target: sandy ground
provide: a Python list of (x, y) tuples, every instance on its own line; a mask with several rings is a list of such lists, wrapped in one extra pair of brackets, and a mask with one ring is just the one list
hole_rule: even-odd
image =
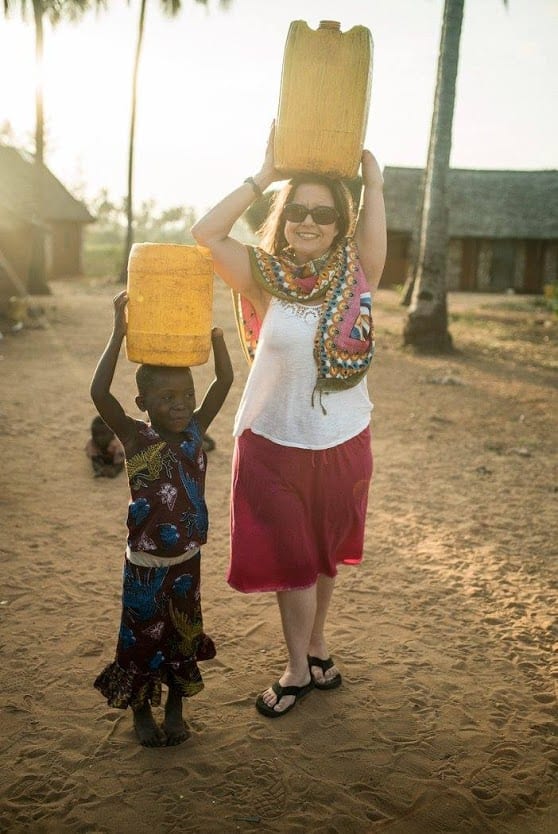
[[(202, 567), (205, 626), (218, 646), (218, 657), (202, 666), (206, 689), (184, 709), (193, 736), (180, 747), (148, 750), (136, 744), (130, 714), (108, 708), (91, 682), (112, 656), (118, 624), (127, 485), (123, 474), (113, 481), (93, 478), (83, 451), (93, 410), (87, 384), (111, 326), (114, 283), (86, 280), (53, 283), (53, 295), (43, 300), (46, 326), (6, 336), (0, 343), (2, 391), (0, 434), (5, 477), (0, 499), (2, 509), (0, 831), (62, 834), (264, 832), (438, 834), (550, 834), (558, 829), (555, 671), (551, 653), (556, 644), (557, 364), (557, 325), (547, 313), (482, 297), (452, 296), (453, 334), (461, 352), (449, 358), (417, 357), (399, 347), (402, 313), (393, 292), (381, 290), (376, 310), (378, 350), (370, 376), (376, 472), (370, 500), (365, 560), (360, 568), (342, 568), (329, 625), (330, 647), (345, 677), (341, 690), (311, 693), (288, 717), (270, 723), (253, 709), (255, 696), (278, 676), (284, 665), (276, 606), (272, 595), (240, 595), (226, 585), (231, 425), (247, 370), (237, 342), (227, 291), (217, 287), (214, 323), (224, 326), (237, 374), (233, 391), (211, 431), (218, 447), (210, 453), (207, 494), (212, 528)], [(134, 366), (121, 360), (115, 392), (132, 411)], [(205, 388), (209, 369), (196, 369), (197, 390)]]

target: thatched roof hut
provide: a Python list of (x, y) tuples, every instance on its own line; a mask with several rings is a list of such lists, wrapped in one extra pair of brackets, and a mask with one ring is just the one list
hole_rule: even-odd
[(39, 202), (36, 206), (35, 185), (35, 165), (33, 156), (23, 151), (0, 143), (0, 252), (23, 285), (27, 284), (31, 253), (32, 231), (34, 226), (41, 225), (45, 228), (47, 243), (47, 278), (81, 273), (82, 231), (84, 224), (95, 221), (83, 203), (74, 198), (45, 165), (41, 173)]
[[(518, 291), (540, 292), (544, 284), (556, 279), (558, 235), (558, 171), (506, 171), (451, 169), (448, 180), (448, 199), (450, 250), (450, 261), (448, 274), (450, 289), (498, 289), (514, 288)], [(423, 169), (387, 166), (384, 171), (386, 208), (388, 229), (388, 261), (382, 283), (386, 285), (404, 282), (412, 258), (412, 240), (417, 238), (422, 198)]]

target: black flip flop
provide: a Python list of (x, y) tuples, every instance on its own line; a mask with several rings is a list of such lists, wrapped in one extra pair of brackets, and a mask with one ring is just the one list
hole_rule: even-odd
[[(329, 690), (337, 688), (342, 684), (342, 677), (340, 673), (337, 673), (334, 677), (322, 683), (317, 681), (312, 677), (315, 688), (321, 690)], [(325, 660), (312, 656), (308, 656), (308, 662), (311, 675), (312, 675), (311, 668), (313, 665), (321, 668), (324, 675), (326, 671), (335, 665), (331, 656)]]
[(307, 685), (301, 686), (290, 686), (282, 687), (278, 681), (273, 683), (271, 687), (277, 696), (276, 706), (283, 696), (295, 696), (295, 701), (288, 707), (283, 710), (278, 711), (266, 704), (262, 695), (258, 696), (256, 703), (257, 710), (263, 715), (270, 718), (280, 717), (286, 714), (293, 709), (299, 699), (303, 697), (315, 687), (312, 680)]

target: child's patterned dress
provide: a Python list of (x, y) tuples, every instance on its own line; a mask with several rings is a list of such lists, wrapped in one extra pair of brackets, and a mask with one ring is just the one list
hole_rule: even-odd
[[(131, 498), (128, 513), (128, 553), (153, 554), (162, 565), (157, 567), (143, 567), (125, 559), (123, 582), (122, 616), (115, 661), (107, 666), (93, 684), (114, 708), (138, 707), (148, 702), (156, 706), (160, 703), (162, 683), (176, 687), (187, 698), (204, 688), (197, 661), (215, 657), (214, 642), (204, 633), (200, 599), (200, 546), (207, 541), (208, 517), (204, 496), (206, 461), (200, 428), (194, 418), (186, 428), (182, 443), (170, 444), (163, 440), (149, 424), (136, 420), (137, 441), (141, 450), (127, 461)], [(169, 566), (163, 563), (169, 557)]]

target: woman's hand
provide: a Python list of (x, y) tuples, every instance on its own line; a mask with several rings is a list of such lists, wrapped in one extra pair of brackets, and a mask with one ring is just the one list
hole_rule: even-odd
[(269, 135), (263, 164), (258, 174), (256, 174), (255, 179), (262, 190), (265, 190), (271, 183), (284, 178), (275, 168), (274, 153), (275, 119), (272, 123)]
[(362, 154), (361, 161), (361, 168), (363, 183), (365, 187), (370, 188), (378, 187), (379, 189), (383, 188), (383, 176), (377, 161), (374, 155), (370, 151), (365, 149)]

